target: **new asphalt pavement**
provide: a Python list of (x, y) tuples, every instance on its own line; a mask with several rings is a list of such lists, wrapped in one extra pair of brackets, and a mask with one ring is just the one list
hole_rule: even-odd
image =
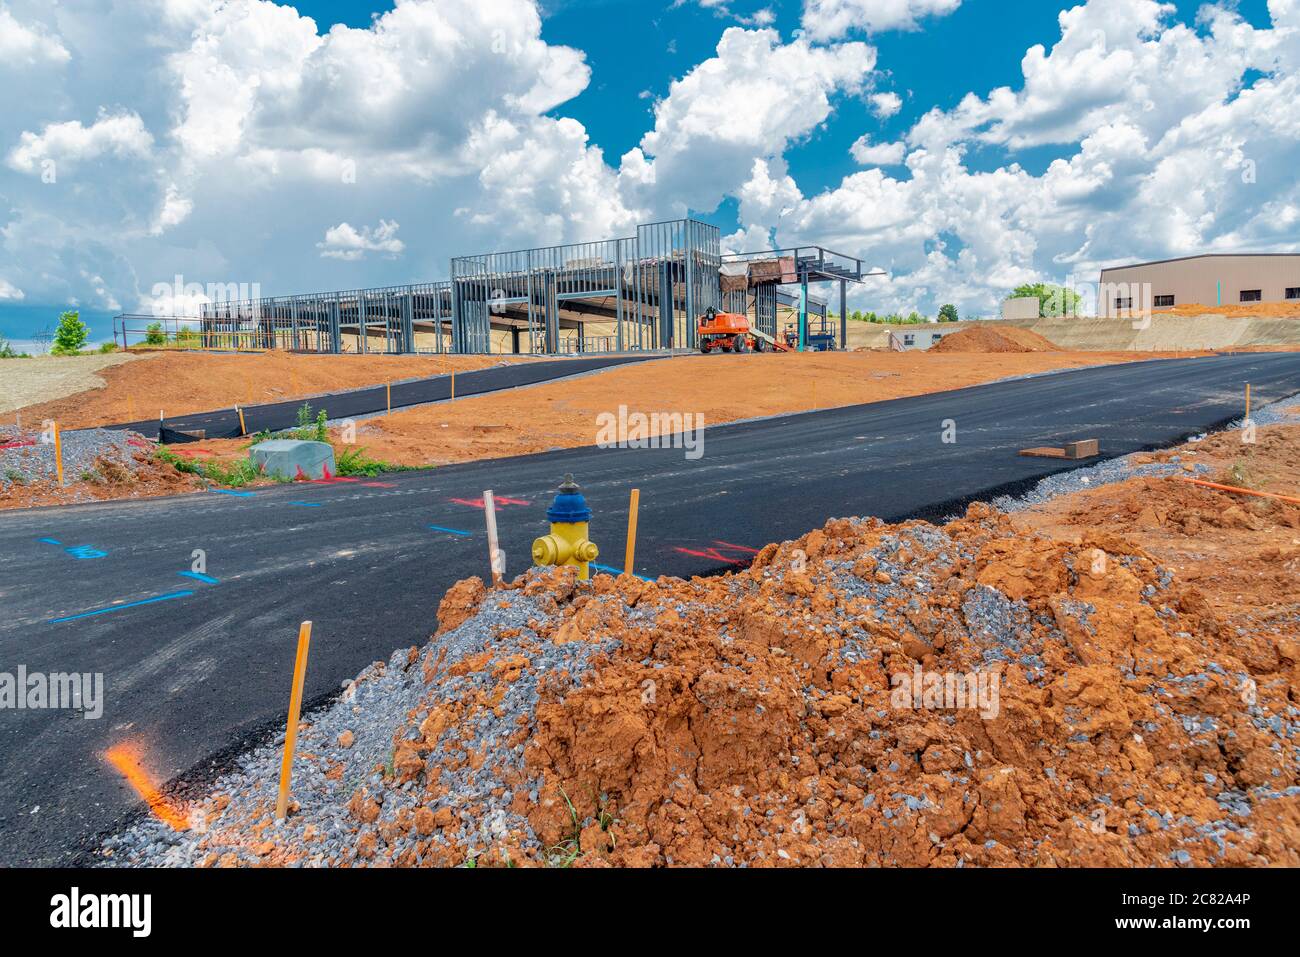
[(103, 716), (93, 721), (64, 710), (0, 710), (0, 864), (67, 864), (142, 805), (101, 755), (110, 744), (130, 741), (159, 780), (198, 774), (256, 732), (284, 721), (299, 621), (315, 622), (305, 698), (320, 701), (369, 663), (429, 638), (441, 594), (457, 579), (488, 573), (481, 492), (494, 489), (508, 575), (527, 568), (532, 538), (547, 531), (545, 511), (564, 472), (574, 473), (595, 513), (590, 530), (605, 567), (621, 566), (629, 490), (642, 490), (636, 574), (692, 575), (741, 566), (766, 543), (795, 537), (835, 516), (942, 517), (977, 499), (1022, 488), (1072, 463), (1017, 456), (1020, 448), (1097, 437), (1104, 457), (1168, 445), (1241, 415), (1246, 381), (1260, 405), (1300, 391), (1300, 353), (1228, 355), (1131, 363), (1034, 376), (936, 394), (707, 428), (698, 458), (686, 448), (584, 448), (452, 466), (367, 480), (277, 486), (240, 494), (211, 493), (0, 513), (0, 671), (103, 673), (105, 685)]
[[(433, 376), (356, 389), (307, 398), (245, 406), (242, 426), (237, 407), (120, 424), (107, 428), (130, 429), (154, 440), (160, 439), (160, 426), (167, 431), (163, 441), (184, 441), (183, 433), (203, 432), (203, 438), (227, 438), (269, 430), (284, 430), (296, 425), (299, 408), (305, 403), (334, 420), (380, 413), (385, 411), (452, 398), (453, 378), (449, 373)], [(495, 367), (456, 373), (454, 381), (455, 395), (461, 398), (567, 378), (630, 363), (666, 357), (667, 353), (647, 352), (504, 364)]]

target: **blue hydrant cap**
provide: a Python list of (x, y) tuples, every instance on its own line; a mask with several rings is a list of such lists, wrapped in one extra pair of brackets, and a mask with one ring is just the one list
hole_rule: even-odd
[(548, 520), (555, 523), (571, 523), (588, 522), (592, 514), (579, 487), (574, 480), (572, 474), (566, 474), (563, 483), (559, 488), (559, 492), (547, 512)]

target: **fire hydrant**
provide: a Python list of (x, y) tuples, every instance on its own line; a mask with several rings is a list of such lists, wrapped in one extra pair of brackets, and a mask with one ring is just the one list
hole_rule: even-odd
[(598, 547), (587, 538), (589, 531), (588, 524), (592, 513), (572, 475), (567, 473), (555, 499), (546, 514), (551, 524), (550, 534), (537, 538), (532, 545), (532, 559), (536, 565), (576, 565), (579, 569), (579, 580), (589, 580), (589, 562), (598, 557)]

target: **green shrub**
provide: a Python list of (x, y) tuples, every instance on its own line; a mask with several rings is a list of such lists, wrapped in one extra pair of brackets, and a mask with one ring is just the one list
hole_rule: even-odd
[(9, 358), (26, 358), (30, 356), (26, 353), (18, 353), (7, 340), (0, 336), (0, 359)]
[(60, 315), (59, 323), (54, 336), (54, 344), (50, 352), (54, 355), (77, 355), (84, 346), (89, 336), (89, 328), (79, 319), (79, 310), (66, 311)]

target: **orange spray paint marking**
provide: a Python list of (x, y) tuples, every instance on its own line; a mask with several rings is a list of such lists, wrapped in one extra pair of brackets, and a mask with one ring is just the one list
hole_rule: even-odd
[(131, 745), (117, 744), (106, 751), (104, 757), (114, 768), (118, 770), (141, 798), (146, 802), (154, 816), (176, 830), (184, 830), (188, 828), (187, 816), (178, 808), (168, 802), (159, 791), (150, 776), (140, 764), (138, 753)]

